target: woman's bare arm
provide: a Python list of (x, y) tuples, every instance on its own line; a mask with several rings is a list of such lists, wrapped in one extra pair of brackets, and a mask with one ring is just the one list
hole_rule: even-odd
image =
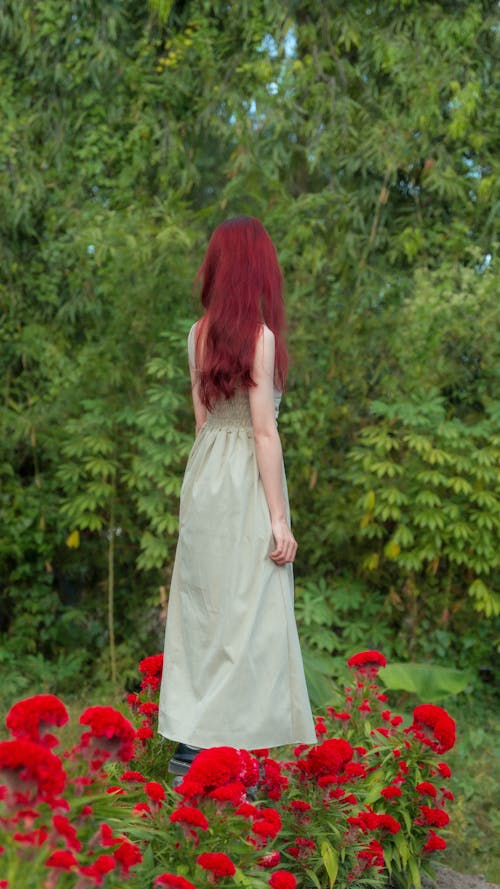
[[(196, 427), (196, 434), (197, 436), (205, 423), (207, 418), (207, 410), (200, 397), (199, 388), (199, 372), (192, 363), (190, 357), (189, 366), (191, 381), (193, 406), (195, 415)], [(196, 339), (196, 326), (193, 332), (193, 334)]]
[(272, 530), (275, 541), (275, 549), (269, 556), (279, 565), (294, 561), (298, 545), (288, 525), (282, 481), (282, 449), (274, 413), (274, 366), (275, 350), (274, 335), (270, 329), (264, 326), (258, 336), (252, 374), (256, 386), (249, 388), (249, 398), (257, 461), (270, 514)]

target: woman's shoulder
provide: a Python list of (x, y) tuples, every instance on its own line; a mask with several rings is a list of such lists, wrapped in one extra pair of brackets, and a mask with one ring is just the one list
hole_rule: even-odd
[(274, 346), (275, 336), (273, 332), (265, 323), (261, 323), (258, 330), (257, 339), (262, 339), (264, 346)]

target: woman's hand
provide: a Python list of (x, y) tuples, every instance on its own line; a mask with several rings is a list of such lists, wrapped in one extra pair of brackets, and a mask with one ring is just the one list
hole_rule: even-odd
[(277, 564), (281, 566), (287, 563), (293, 563), (297, 551), (298, 545), (288, 525), (286, 519), (278, 519), (280, 520), (271, 521), (272, 531), (275, 543), (275, 547), (274, 551), (270, 553), (270, 558)]

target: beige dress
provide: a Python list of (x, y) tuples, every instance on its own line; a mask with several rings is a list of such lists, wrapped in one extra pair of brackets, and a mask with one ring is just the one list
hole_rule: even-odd
[[(274, 548), (269, 512), (256, 460), (248, 394), (240, 389), (230, 400), (220, 399), (197, 437), (190, 454), (181, 491), (179, 536), (170, 591), (165, 640), (165, 661), (160, 696), (159, 731), (164, 737), (198, 747), (229, 746), (250, 750), (294, 743), (316, 743), (316, 736), (307, 692), (293, 608), (293, 566), (277, 566), (268, 556)], [(189, 360), (194, 368), (193, 328), (188, 339)], [(286, 479), (283, 469), (283, 485), (288, 510)], [(276, 417), (281, 394), (275, 393)]]

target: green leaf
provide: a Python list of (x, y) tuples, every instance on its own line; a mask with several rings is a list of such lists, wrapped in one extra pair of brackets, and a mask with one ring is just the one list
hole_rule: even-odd
[(391, 663), (380, 670), (378, 675), (387, 689), (394, 690), (401, 690), (415, 693), (422, 701), (437, 702), (449, 695), (461, 693), (470, 683), (474, 677), (467, 671), (423, 663)]
[(334, 884), (336, 880), (338, 872), (338, 855), (336, 851), (328, 841), (324, 840), (321, 844), (320, 850), (323, 862), (329, 878), (329, 889), (333, 889)]

